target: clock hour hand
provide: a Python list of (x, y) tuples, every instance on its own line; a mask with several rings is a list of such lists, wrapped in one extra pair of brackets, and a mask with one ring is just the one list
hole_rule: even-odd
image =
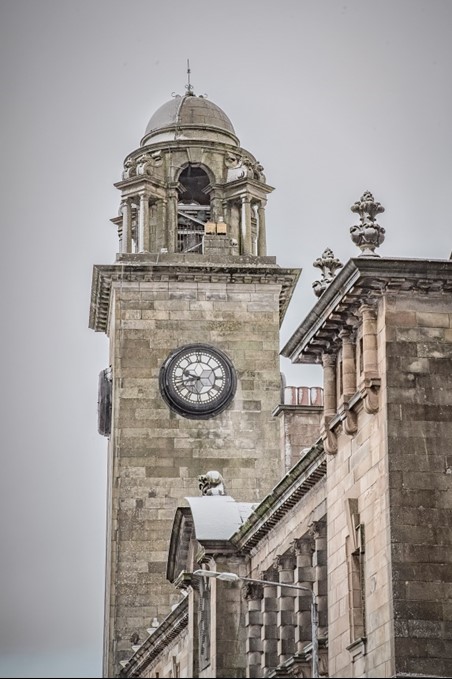
[(182, 376), (175, 380), (174, 382), (179, 385), (182, 384), (191, 383), (195, 380), (200, 380), (199, 376), (194, 373), (187, 370), (185, 370)]

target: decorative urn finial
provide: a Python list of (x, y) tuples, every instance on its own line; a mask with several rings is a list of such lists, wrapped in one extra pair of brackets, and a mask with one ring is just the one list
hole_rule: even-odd
[(316, 259), (313, 263), (313, 265), (321, 270), (322, 276), (320, 280), (316, 281), (312, 284), (313, 289), (316, 296), (320, 297), (332, 281), (336, 274), (336, 270), (343, 266), (339, 259), (335, 257), (333, 252), (330, 248), (326, 248), (321, 257)]
[(354, 203), (350, 209), (353, 212), (360, 214), (360, 224), (350, 227), (350, 232), (352, 240), (362, 251), (360, 256), (375, 257), (379, 256), (375, 251), (382, 243), (385, 238), (385, 229), (378, 224), (375, 219), (376, 215), (382, 213), (385, 209), (379, 202), (375, 201), (373, 195), (367, 190), (362, 196), (360, 200)]

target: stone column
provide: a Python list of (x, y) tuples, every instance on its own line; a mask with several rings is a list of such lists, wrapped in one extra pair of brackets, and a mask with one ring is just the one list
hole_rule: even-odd
[[(279, 663), (282, 663), (289, 659), (295, 652), (295, 621), (294, 602), (296, 595), (296, 590), (291, 589), (284, 587), (278, 587), (278, 598), (279, 606), (277, 622), (279, 634), (278, 649)], [(279, 556), (276, 561), (280, 583), (293, 584), (294, 580), (294, 574), (295, 558), (293, 554), (286, 554), (288, 555)]]
[(350, 331), (343, 329), (339, 334), (342, 340), (342, 374), (343, 392), (342, 397), (344, 401), (348, 401), (356, 392), (356, 378), (355, 355), (355, 346), (352, 340)]
[[(277, 623), (278, 611), (277, 592), (275, 584), (263, 585), (262, 612), (262, 619), (263, 623), (262, 632), (262, 651), (261, 666), (263, 675), (270, 670), (275, 668), (278, 664), (278, 630)], [(262, 579), (266, 580), (277, 581), (278, 574), (276, 570), (271, 569), (262, 575)]]
[(123, 253), (123, 242), (122, 238), (123, 234), (123, 225), (121, 220), (117, 225), (118, 240), (119, 246), (119, 253)]
[(177, 192), (175, 188), (169, 190), (167, 194), (167, 246), (169, 254), (177, 251), (177, 224), (178, 220), (177, 213)]
[[(312, 560), (314, 545), (312, 538), (307, 536), (303, 538), (295, 540), (293, 544), (296, 560), (296, 565), (294, 571), (294, 582), (311, 589), (315, 578), (315, 572), (312, 566)], [(295, 606), (295, 613), (297, 624), (295, 630), (295, 639), (296, 649), (298, 653), (302, 652), (304, 647), (311, 641), (312, 634), (311, 623), (311, 611), (312, 595), (307, 591), (301, 591), (296, 595)]]
[(131, 208), (129, 199), (124, 199), (121, 204), (122, 218), (122, 235), (120, 253), (129, 253), (132, 251), (131, 230), (132, 219), (131, 218)]
[(324, 416), (325, 422), (335, 416), (337, 408), (336, 399), (336, 355), (324, 353), (322, 358), (324, 371), (323, 370), (324, 380)]
[(363, 362), (363, 372), (366, 377), (376, 377), (378, 373), (377, 342), (377, 316), (374, 308), (368, 304), (364, 304), (359, 308), (362, 315), (362, 329), (363, 333), (362, 338)]
[(247, 583), (244, 588), (244, 595), (247, 601), (248, 609), (246, 615), (246, 643), (247, 667), (246, 676), (250, 678), (258, 677), (262, 677), (262, 628), (263, 624), (262, 603), (263, 592), (262, 585), (255, 583)]
[(200, 601), (200, 586), (201, 578), (192, 577), (189, 593), (188, 607), (189, 611), (188, 622), (188, 630), (190, 642), (188, 646), (188, 670), (192, 672), (194, 677), (199, 676), (200, 667), (199, 658), (199, 630), (201, 610)]
[(266, 243), (266, 234), (265, 213), (265, 209), (266, 201), (261, 201), (258, 208), (258, 253), (257, 251), (258, 256), (266, 256), (267, 252)]
[(319, 627), (326, 631), (328, 624), (327, 582), (327, 528), (326, 521), (322, 520), (311, 523), (309, 528), (314, 542), (314, 552), (312, 558), (312, 563), (315, 574), (314, 590), (317, 597)]
[(353, 435), (357, 430), (357, 413), (349, 408), (349, 401), (356, 392), (357, 387), (356, 382), (355, 349), (355, 345), (353, 341), (351, 332), (347, 329), (342, 329), (339, 334), (342, 340), (342, 393), (340, 397), (339, 409), (338, 409), (343, 425), (344, 432), (349, 435)]
[(138, 252), (149, 252), (149, 197), (145, 191), (140, 194), (139, 218), (138, 231)]
[(211, 221), (216, 223), (224, 220), (224, 216), (222, 213), (222, 201), (218, 191), (216, 190), (212, 190), (210, 197), (211, 212), (210, 217)]
[(168, 248), (168, 242), (166, 225), (167, 219), (167, 201), (163, 199), (158, 201), (157, 206), (157, 213), (156, 236), (156, 249), (158, 253), (161, 248)]
[(242, 242), (241, 253), (247, 255), (252, 254), (252, 244), (251, 221), (251, 204), (250, 197), (247, 195), (242, 197), (242, 210), (241, 219), (242, 223), (241, 234)]
[(365, 411), (371, 414), (377, 412), (379, 405), (379, 398), (378, 393), (380, 385), (380, 380), (378, 374), (377, 330), (377, 316), (374, 307), (368, 304), (364, 304), (359, 308), (362, 315), (362, 342), (361, 346), (362, 360), (362, 370), (359, 388), (363, 398), (363, 403)]

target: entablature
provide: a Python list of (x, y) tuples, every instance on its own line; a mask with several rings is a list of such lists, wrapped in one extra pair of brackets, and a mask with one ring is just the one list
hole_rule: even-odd
[(231, 541), (241, 553), (249, 553), (269, 531), (273, 529), (277, 523), (283, 519), (289, 510), (293, 507), (315, 486), (326, 476), (327, 467), (325, 454), (322, 441), (320, 439), (310, 448), (300, 460), (262, 501), (239, 530), (232, 536)]
[(375, 305), (381, 297), (387, 294), (419, 292), (423, 294), (452, 292), (452, 260), (423, 260), (362, 257), (351, 259), (331, 283), (310, 312), (283, 348), (281, 354), (295, 363), (321, 363), (323, 353), (336, 350), (340, 343), (339, 332), (345, 328), (354, 329), (359, 317), (359, 309), (364, 304)]
[(242, 283), (277, 284), (281, 286), (279, 302), (280, 322), (282, 322), (301, 271), (300, 269), (284, 269), (275, 264), (275, 257), (229, 257), (229, 262), (225, 264), (225, 258), (219, 257), (216, 263), (213, 256), (208, 264), (201, 261), (193, 261), (196, 255), (167, 255), (163, 254), (159, 256), (137, 255), (119, 257), (118, 262), (112, 265), (95, 265), (93, 271), (89, 327), (99, 332), (107, 332), (112, 286), (116, 283), (151, 282), (162, 281), (174, 282), (225, 283)]

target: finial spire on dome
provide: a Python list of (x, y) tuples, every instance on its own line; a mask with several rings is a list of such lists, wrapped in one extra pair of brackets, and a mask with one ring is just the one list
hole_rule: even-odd
[(189, 59), (187, 59), (187, 83), (185, 87), (187, 91), (187, 95), (194, 95), (193, 86), (191, 85), (190, 78), (191, 71), (190, 66)]

